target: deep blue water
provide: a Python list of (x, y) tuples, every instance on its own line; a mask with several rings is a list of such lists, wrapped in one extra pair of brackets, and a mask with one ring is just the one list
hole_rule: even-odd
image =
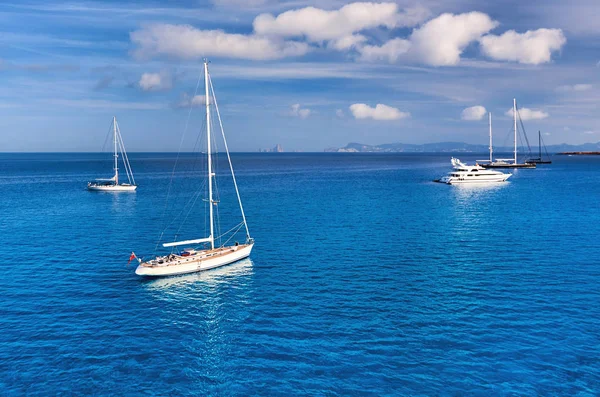
[[(133, 194), (92, 193), (84, 189), (88, 179), (110, 175), (110, 160), (99, 154), (0, 154), (0, 253), (3, 274), (0, 278), (0, 390), (2, 395), (375, 395), (597, 395), (600, 391), (600, 157), (554, 157), (555, 163), (532, 170), (517, 170), (509, 183), (488, 187), (455, 187), (429, 182), (450, 170), (449, 155), (233, 154), (233, 159), (255, 247), (251, 260), (200, 274), (148, 281), (140, 280), (126, 261), (132, 249), (141, 256), (151, 256), (164, 223), (198, 186), (194, 156), (183, 155), (169, 190), (175, 154), (130, 154), (139, 190)], [(178, 238), (203, 237), (205, 227), (202, 203), (188, 213)], [(223, 218), (234, 216), (224, 208), (231, 203), (223, 198)], [(231, 188), (224, 185), (221, 196), (231, 195)], [(466, 162), (482, 156), (461, 156)]]

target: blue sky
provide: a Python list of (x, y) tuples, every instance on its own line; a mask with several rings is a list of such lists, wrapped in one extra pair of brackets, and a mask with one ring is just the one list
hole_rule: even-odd
[[(100, 1), (8, 1), (0, 3), (0, 151), (100, 151), (112, 116), (116, 115), (129, 151), (177, 151), (186, 119), (185, 106), (191, 103), (204, 55), (211, 59), (211, 72), (231, 148), (237, 151), (254, 151), (280, 143), (287, 150), (319, 151), (353, 142), (373, 144), (399, 142), (420, 143), (444, 141), (487, 142), (487, 110), (493, 113), (497, 144), (509, 143), (511, 98), (517, 98), (529, 136), (542, 129), (547, 144), (596, 142), (600, 140), (599, 106), (600, 92), (600, 7), (595, 0), (500, 1), (436, 0), (381, 2), (234, 0), (191, 1)], [(202, 109), (194, 111), (193, 121), (200, 121)]]

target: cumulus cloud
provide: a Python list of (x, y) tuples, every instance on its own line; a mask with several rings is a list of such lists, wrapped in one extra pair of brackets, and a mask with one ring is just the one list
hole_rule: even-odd
[[(549, 115), (548, 113), (538, 109), (520, 108), (517, 110), (518, 114), (523, 121), (530, 120), (538, 120), (547, 118)], [(512, 118), (514, 113), (512, 107), (504, 114)]]
[(401, 10), (397, 4), (388, 2), (381, 3), (367, 2), (356, 2), (344, 6), (337, 10), (330, 11), (313, 7), (308, 7), (287, 11), (276, 16), (269, 14), (262, 14), (256, 17), (253, 23), (254, 30), (257, 34), (284, 37), (305, 37), (309, 40), (315, 42), (338, 39), (350, 36), (357, 32), (378, 27), (394, 28), (414, 26), (421, 22), (430, 14), (425, 8), (418, 7)]
[(496, 60), (503, 60), (535, 65), (550, 62), (553, 52), (559, 51), (566, 42), (566, 39), (561, 29), (540, 29), (536, 30), (531, 30), (521, 34), (513, 30), (508, 31), (499, 36), (493, 35), (486, 35), (480, 39), (481, 48), (484, 54)]
[(414, 30), (410, 38), (412, 45), (412, 51), (417, 59), (431, 65), (439, 66), (446, 65), (456, 65), (460, 60), (460, 55), (469, 44), (496, 27), (498, 23), (482, 12), (470, 12), (457, 15), (445, 13), (429, 21), (419, 28)]
[(357, 104), (352, 104), (349, 108), (355, 119), (363, 119), (386, 120), (397, 120), (409, 117), (411, 113), (403, 112), (396, 108), (382, 104), (377, 104), (374, 108), (362, 103), (355, 103)]
[(169, 73), (163, 72), (158, 73), (143, 73), (138, 83), (138, 85), (142, 90), (147, 91), (158, 91), (169, 90), (172, 86), (172, 79)]
[(482, 106), (478, 105), (478, 106), (469, 107), (464, 109), (461, 114), (461, 118), (462, 120), (471, 121), (481, 120), (485, 115), (487, 112), (486, 108)]
[(411, 47), (411, 43), (407, 40), (398, 38), (390, 40), (381, 46), (367, 45), (361, 47), (358, 50), (360, 54), (360, 59), (366, 61), (373, 61), (384, 60), (393, 63), (397, 61), (399, 57), (407, 53)]
[(307, 108), (302, 108), (300, 104), (295, 104), (291, 106), (290, 115), (302, 118), (303, 119), (307, 118), (310, 114), (311, 110)]
[(183, 93), (180, 98), (180, 100), (174, 106), (178, 108), (201, 107), (206, 105), (206, 99), (205, 95), (199, 95), (191, 96), (186, 93)]
[(368, 40), (365, 36), (358, 34), (353, 35), (345, 36), (339, 39), (333, 40), (329, 42), (329, 47), (340, 51), (349, 49), (353, 48), (357, 48), (361, 46), (361, 44)]
[(156, 56), (167, 56), (188, 59), (194, 59), (206, 56), (215, 56), (255, 60), (270, 60), (303, 55), (311, 50), (307, 43), (275, 39), (253, 35), (233, 34), (227, 33), (221, 30), (200, 30), (188, 25), (160, 24), (152, 24), (130, 33), (130, 39), (137, 47), (132, 54), (139, 58), (150, 58)]
[(594, 87), (590, 84), (576, 84), (572, 85), (565, 85), (557, 87), (557, 91), (562, 92), (578, 92), (587, 91), (593, 88)]

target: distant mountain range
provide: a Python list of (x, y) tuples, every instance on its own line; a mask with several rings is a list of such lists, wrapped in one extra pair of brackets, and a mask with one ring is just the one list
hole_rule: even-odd
[[(356, 143), (350, 143), (342, 148), (329, 148), (324, 150), (327, 152), (388, 152), (392, 153), (397, 152), (417, 153), (424, 152), (465, 152), (480, 153), (489, 152), (488, 145), (470, 144), (459, 142), (438, 142), (440, 143), (416, 144), (393, 143), (391, 144), (371, 145)], [(562, 144), (554, 145), (547, 145), (546, 148), (549, 153), (585, 151), (600, 151), (600, 142), (596, 143), (587, 143), (579, 145)], [(512, 152), (513, 147), (494, 147), (494, 152), (499, 153), (503, 152), (508, 153)], [(537, 153), (537, 145), (531, 147), (533, 154)]]

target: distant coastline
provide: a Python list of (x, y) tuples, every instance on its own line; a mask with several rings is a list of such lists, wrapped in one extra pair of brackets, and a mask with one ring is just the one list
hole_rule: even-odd
[[(353, 153), (364, 152), (373, 153), (377, 152), (388, 153), (432, 153), (439, 152), (458, 153), (462, 152), (469, 153), (486, 153), (489, 149), (487, 145), (471, 144), (460, 142), (440, 142), (438, 143), (416, 144), (393, 143), (391, 144), (371, 145), (358, 143), (350, 143), (344, 147), (338, 148), (328, 148), (323, 151), (328, 152)], [(568, 154), (600, 154), (600, 142), (595, 143), (587, 143), (579, 145), (563, 144), (545, 146), (548, 153)], [(495, 153), (509, 153), (513, 151), (513, 147), (494, 147)], [(531, 152), (537, 152), (537, 145), (531, 145)]]
[(556, 154), (560, 155), (600, 155), (600, 151), (581, 151), (577, 152), (562, 152)]

